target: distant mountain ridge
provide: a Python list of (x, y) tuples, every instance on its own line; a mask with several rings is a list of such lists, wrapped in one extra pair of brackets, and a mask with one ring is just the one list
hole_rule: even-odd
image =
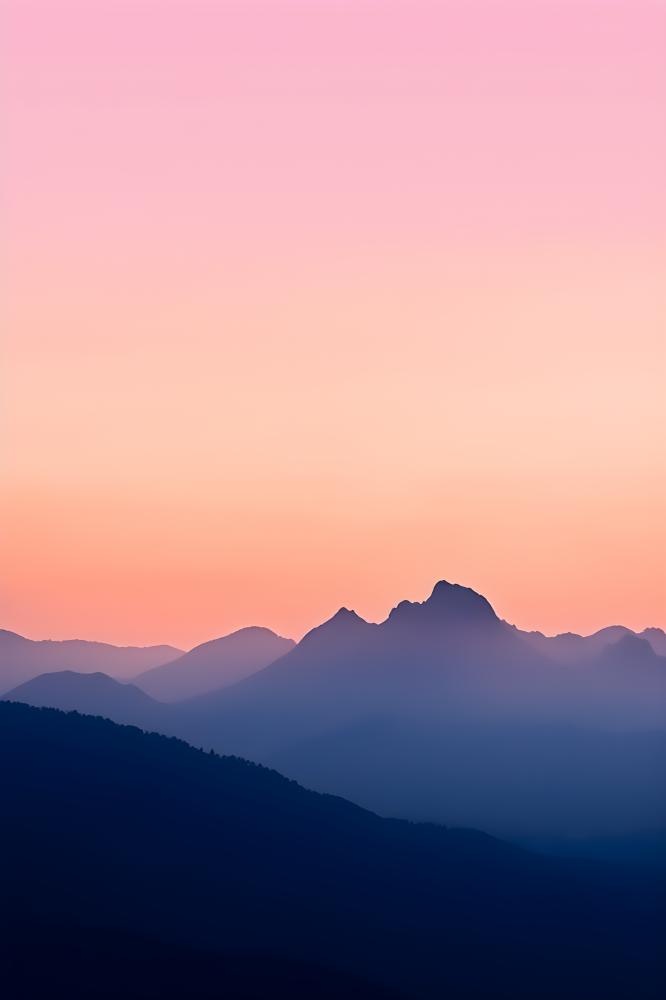
[(71, 670), (88, 673), (101, 672), (120, 678), (130, 678), (140, 672), (165, 663), (182, 655), (183, 651), (167, 645), (140, 647), (121, 647), (99, 642), (75, 639), (69, 640), (32, 640), (11, 631), (0, 629), (0, 694), (38, 675), (49, 672)]
[(573, 633), (562, 633), (552, 636), (547, 636), (538, 631), (520, 632), (523, 637), (538, 650), (562, 662), (570, 662), (595, 656), (604, 648), (619, 641), (626, 636), (632, 636), (647, 641), (657, 655), (666, 656), (666, 633), (661, 629), (653, 627), (645, 629), (641, 632), (636, 632), (624, 626), (618, 625), (603, 628), (592, 634), (584, 636)]
[(165, 645), (141, 647), (120, 647), (105, 643), (86, 640), (31, 640), (11, 631), (0, 629), (0, 694), (35, 676), (53, 671), (102, 672), (119, 679), (130, 679), (158, 700), (175, 701), (232, 685), (273, 662), (323, 628), (335, 624), (338, 628), (342, 621), (354, 622), (358, 632), (366, 626), (368, 633), (378, 627), (403, 625), (415, 621), (426, 631), (429, 622), (439, 629), (447, 617), (451, 626), (456, 622), (496, 630), (508, 628), (535, 650), (554, 660), (570, 663), (596, 656), (602, 649), (628, 634), (647, 640), (657, 655), (666, 657), (666, 631), (650, 626), (639, 633), (621, 625), (608, 626), (586, 636), (571, 632), (548, 636), (541, 632), (522, 630), (499, 619), (487, 599), (470, 588), (440, 580), (435, 586), (429, 598), (423, 602), (401, 601), (391, 610), (386, 620), (375, 626), (347, 608), (341, 608), (331, 619), (310, 630), (298, 644), (263, 627), (251, 626), (201, 644), (188, 651)]
[(228, 686), (263, 668), (291, 650), (295, 645), (293, 640), (284, 638), (264, 627), (247, 627), (223, 637), (206, 642), (177, 658), (142, 673), (134, 678), (134, 683), (152, 697), (164, 702), (177, 701), (199, 695)]
[(60, 671), (41, 675), (26, 682), (4, 696), (7, 700), (19, 702), (38, 707), (48, 707), (85, 714), (100, 715), (149, 728), (153, 725), (159, 727), (164, 717), (161, 713), (159, 703), (133, 684), (120, 682), (103, 673), (83, 674), (71, 671)]

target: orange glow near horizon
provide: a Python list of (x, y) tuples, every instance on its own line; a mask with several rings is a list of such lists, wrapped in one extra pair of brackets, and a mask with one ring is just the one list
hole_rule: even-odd
[(121, 643), (169, 642), (186, 647), (252, 623), (296, 637), (344, 605), (378, 621), (402, 598), (423, 600), (440, 577), (474, 587), (509, 621), (548, 632), (591, 631), (608, 624), (666, 627), (666, 185), (664, 5), (644, 0), (398, 2), (149, 2), (10, 0), (4, 4), (6, 122), (10, 154), (2, 169), (6, 196), (7, 321), (0, 348), (3, 488), (0, 503), (3, 574), (0, 625), (35, 638), (88, 637)]

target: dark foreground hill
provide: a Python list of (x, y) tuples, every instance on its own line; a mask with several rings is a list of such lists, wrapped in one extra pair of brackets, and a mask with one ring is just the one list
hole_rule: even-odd
[[(322, 966), (417, 997), (493, 998), (644, 999), (662, 995), (663, 887), (620, 869), (540, 858), (477, 833), (382, 819), (338, 798), (312, 793), (264, 768), (194, 750), (183, 743), (95, 718), (0, 702), (0, 848), (3, 865), (3, 915), (27, 914), (32, 923), (63, 928), (84, 925), (94, 937), (106, 929), (176, 945), (181, 949), (203, 949), (233, 963), (245, 956), (271, 956), (271, 961)], [(168, 958), (153, 944), (144, 953), (160, 975)], [(289, 995), (259, 984), (259, 996)], [(224, 996), (243, 997), (233, 979)], [(110, 960), (100, 959), (99, 977), (103, 977)], [(91, 955), (85, 935), (81, 943), (88, 961)], [(313, 987), (310, 996), (331, 996)], [(356, 995), (341, 986), (339, 996)]]
[(0, 926), (0, 957), (4, 1000), (42, 1000), (46, 997), (71, 1000), (232, 1000), (339, 1000), (343, 997), (353, 1000), (400, 1000), (399, 995), (387, 989), (321, 966), (250, 953), (207, 952), (163, 942), (111, 928), (96, 929), (75, 924), (56, 924), (33, 920), (23, 914)]

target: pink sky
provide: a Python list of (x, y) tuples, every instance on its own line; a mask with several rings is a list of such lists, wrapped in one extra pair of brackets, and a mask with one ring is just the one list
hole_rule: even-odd
[(120, 642), (170, 641), (187, 646), (246, 624), (264, 624), (295, 637), (344, 604), (375, 620), (401, 598), (423, 599), (439, 577), (485, 592), (501, 615), (522, 626), (591, 631), (607, 623), (666, 626), (666, 128), (666, 4), (641, 0), (464, 0), (449, 2), (116, 0), (4, 0), (2, 10), (4, 119), (9, 151), (1, 167), (7, 223), (2, 244), (8, 294), (2, 346), (2, 625), (38, 638), (76, 635)]

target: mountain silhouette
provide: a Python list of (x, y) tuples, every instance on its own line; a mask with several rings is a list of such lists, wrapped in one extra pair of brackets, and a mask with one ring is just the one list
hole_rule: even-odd
[(0, 630), (0, 694), (29, 679), (44, 673), (67, 670), (90, 673), (101, 672), (120, 678), (130, 678), (142, 671), (165, 663), (182, 655), (182, 651), (167, 645), (140, 647), (118, 647), (105, 643), (82, 640), (45, 640), (33, 641), (8, 630)]
[(657, 655), (648, 639), (632, 633), (627, 633), (617, 640), (604, 647), (600, 655), (603, 661), (624, 663), (628, 660), (638, 664), (653, 664), (659, 667), (663, 666), (666, 670), (666, 659)]
[[(123, 934), (171, 945), (176, 966), (183, 948), (224, 956), (271, 956), (271, 962), (304, 963), (384, 986), (414, 1000), (447, 996), (470, 1000), (492, 997), (550, 1000), (646, 1000), (660, 996), (664, 978), (662, 886), (629, 870), (538, 857), (476, 832), (382, 819), (339, 798), (312, 793), (272, 771), (239, 760), (197, 751), (183, 743), (90, 717), (0, 702), (0, 755), (11, 764), (0, 771), (0, 850), (5, 860), (1, 907), (6, 921), (15, 926), (18, 914), (57, 928), (83, 927), (84, 967), (90, 956), (86, 935), (110, 935), (106, 953)], [(127, 950), (139, 947), (138, 976), (146, 976), (146, 963), (171, 961), (152, 946), (118, 943), (119, 961), (131, 969)], [(90, 974), (97, 983), (106, 976), (105, 962), (93, 963)], [(265, 996), (286, 996), (280, 978)], [(341, 983), (339, 996), (365, 995), (345, 988)]]
[[(604, 676), (607, 682), (612, 676), (624, 682), (623, 686), (631, 691), (646, 686), (649, 693), (653, 692), (661, 685), (666, 683), (666, 657), (658, 655), (649, 640), (641, 635), (630, 633), (604, 648), (597, 657), (597, 662), (605, 672)], [(666, 716), (661, 717), (666, 724)]]
[(577, 662), (599, 655), (602, 651), (625, 637), (633, 636), (647, 640), (656, 654), (666, 656), (666, 635), (660, 628), (648, 628), (637, 634), (622, 624), (603, 628), (588, 636), (584, 636), (569, 632), (549, 637), (538, 631), (520, 633), (526, 641), (541, 653), (561, 662)]
[(661, 628), (650, 627), (643, 630), (639, 635), (642, 638), (647, 639), (656, 654), (662, 656), (666, 656), (666, 633)]
[(261, 669), (291, 650), (295, 644), (293, 640), (280, 637), (269, 629), (258, 627), (250, 627), (241, 629), (229, 635), (202, 644), (174, 660), (140, 674), (134, 678), (134, 683), (151, 696), (161, 701), (176, 701), (225, 687), (238, 681)]
[(543, 688), (560, 682), (548, 659), (538, 655), (517, 630), (498, 619), (487, 600), (468, 589), (441, 581), (424, 603), (401, 602), (380, 625), (368, 623), (354, 612), (342, 607), (332, 618), (310, 631), (291, 652), (234, 686), (194, 700), (183, 708), (183, 720), (190, 718), (214, 744), (217, 731), (224, 729), (229, 748), (252, 758), (283, 743), (351, 724), (371, 713), (396, 712), (401, 716), (466, 714), (470, 711), (513, 711), (532, 694), (542, 696)]
[(443, 628), (457, 630), (500, 630), (503, 624), (497, 616), (487, 599), (469, 588), (441, 580), (435, 585), (429, 598), (423, 602), (402, 601), (390, 612), (386, 624), (393, 626), (415, 626), (421, 629), (432, 627), (438, 630)]
[(382, 624), (371, 624), (345, 608), (311, 632), (287, 655), (237, 685), (182, 705), (169, 730), (185, 738), (273, 766), (313, 788), (344, 795), (383, 814), (478, 825), (507, 836), (543, 833), (593, 836), (666, 825), (661, 769), (666, 765), (666, 671), (654, 670), (644, 685), (632, 684), (634, 646), (622, 645), (617, 654), (625, 669), (588, 657), (566, 667), (534, 649), (526, 635), (498, 618), (487, 601), (470, 590), (441, 582), (424, 603), (402, 602)]
[[(627, 630), (611, 628), (598, 642), (598, 653), (585, 652), (579, 659), (560, 659), (534, 647), (534, 637), (499, 619), (486, 599), (467, 588), (440, 582), (425, 602), (401, 602), (381, 624), (369, 623), (344, 607), (272, 663), (235, 684), (170, 705), (144, 704), (126, 708), (123, 699), (75, 695), (72, 688), (40, 689), (38, 703), (85, 710), (121, 722), (130, 722), (274, 767), (314, 789), (342, 795), (385, 815), (481, 827), (502, 836), (599, 838), (666, 829), (666, 797), (663, 793), (663, 774), (666, 769), (666, 664), (645, 641)], [(27, 697), (14, 689), (11, 699)]]
[(133, 684), (119, 682), (102, 673), (83, 674), (70, 671), (60, 671), (41, 675), (26, 682), (2, 696), (7, 700), (19, 702), (38, 707), (50, 707), (77, 711), (84, 714), (101, 715), (126, 722), (135, 722), (148, 727), (152, 719), (159, 726), (161, 705)]

